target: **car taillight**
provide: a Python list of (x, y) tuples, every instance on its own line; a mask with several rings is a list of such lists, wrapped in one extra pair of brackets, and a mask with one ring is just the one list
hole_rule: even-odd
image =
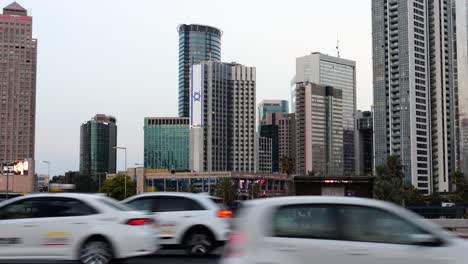
[(223, 218), (227, 218), (231, 217), (233, 213), (231, 212), (233, 211), (227, 210), (219, 210), (217, 213), (217, 217)]
[(154, 222), (154, 220), (150, 218), (137, 218), (135, 219), (131, 219), (126, 222), (127, 225), (138, 226), (148, 224), (150, 224)]
[(243, 233), (236, 231), (234, 231), (230, 233), (228, 241), (225, 252), (225, 255), (228, 257), (240, 256), (244, 254), (244, 248), (247, 241), (247, 235)]

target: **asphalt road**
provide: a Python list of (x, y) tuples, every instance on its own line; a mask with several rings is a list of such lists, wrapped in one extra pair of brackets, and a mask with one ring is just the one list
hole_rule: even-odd
[(123, 263), (128, 264), (186, 264), (184, 263), (191, 264), (214, 264), (219, 263), (219, 256), (214, 254), (206, 257), (200, 258), (194, 258), (182, 255), (183, 254), (167, 253), (163, 253), (165, 254), (160, 254), (128, 260)]

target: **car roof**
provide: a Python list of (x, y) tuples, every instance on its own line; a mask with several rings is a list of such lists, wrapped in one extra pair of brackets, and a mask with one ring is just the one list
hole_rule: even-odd
[(132, 196), (130, 199), (136, 198), (156, 196), (171, 196), (186, 197), (193, 198), (210, 197), (208, 194), (200, 193), (177, 192), (147, 192), (145, 193), (144, 193)]

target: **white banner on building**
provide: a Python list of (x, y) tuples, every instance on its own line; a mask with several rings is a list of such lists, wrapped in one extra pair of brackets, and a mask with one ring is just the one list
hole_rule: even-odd
[(192, 65), (192, 76), (190, 86), (190, 127), (203, 127), (203, 102), (204, 96), (203, 92), (204, 82), (204, 68), (202, 64)]

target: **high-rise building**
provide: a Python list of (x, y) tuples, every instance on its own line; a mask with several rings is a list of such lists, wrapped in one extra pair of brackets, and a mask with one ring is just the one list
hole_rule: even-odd
[[(272, 112), (266, 111), (265, 115), (261, 121), (259, 132), (261, 137), (266, 137), (272, 139), (272, 172), (279, 172), (280, 170), (282, 157), (285, 155), (290, 158), (294, 158), (295, 154), (293, 154), (291, 149), (291, 145), (295, 145), (295, 141), (291, 141), (291, 130), (290, 121), (291, 116), (285, 112)], [(287, 152), (282, 152), (280, 148), (283, 150), (288, 149)], [(259, 106), (259, 112), (261, 109)]]
[(358, 110), (356, 115), (357, 121), (357, 135), (356, 144), (357, 148), (356, 161), (356, 174), (362, 176), (368, 175), (372, 175), (373, 171), (373, 116), (371, 111), (362, 111)]
[(295, 113), (296, 103), (296, 76), (294, 76), (290, 82), (290, 113)]
[(278, 119), (279, 133), (279, 149), (280, 171), (282, 166), (281, 161), (285, 156), (286, 157), (295, 161), (296, 159), (296, 128), (295, 113), (285, 114), (280, 118)]
[(0, 17), (0, 41), (2, 44), (0, 47), (0, 160), (11, 161), (30, 159), (34, 159), (35, 151), (35, 131), (36, 109), (36, 75), (37, 53), (37, 40), (32, 37), (32, 17), (27, 15), (27, 10), (15, 2), (3, 8), (3, 13)]
[(222, 32), (221, 30), (210, 26), (193, 24), (189, 25), (183, 24), (177, 28), (179, 35), (179, 106), (179, 117), (189, 117), (190, 107), (190, 83), (191, 69), (192, 65), (208, 60), (217, 61), (221, 61), (221, 38)]
[(454, 17), (456, 31), (455, 39), (456, 43), (455, 47), (456, 55), (454, 58), (454, 69), (455, 76), (454, 85), (456, 104), (456, 109), (459, 117), (455, 124), (457, 131), (457, 139), (459, 148), (457, 154), (459, 162), (458, 166), (459, 170), (463, 171), (468, 178), (468, 88), (468, 14), (468, 0), (452, 0), (455, 8)]
[(323, 86), (307, 82), (305, 83), (297, 83), (296, 92), (296, 152), (296, 173), (304, 175), (325, 176), (343, 176), (343, 102), (341, 90), (328, 86)]
[(343, 136), (344, 172), (351, 175), (355, 173), (355, 146), (354, 142), (355, 138), (356, 88), (356, 65), (355, 61), (345, 59), (322, 54), (318, 52), (314, 52), (309, 55), (297, 58), (296, 61), (296, 82), (310, 82), (325, 86), (331, 86), (342, 91), (343, 109)]
[(258, 168), (258, 172), (263, 173), (271, 173), (272, 171), (272, 139), (270, 138), (264, 137), (258, 137), (259, 143), (258, 142), (259, 147), (258, 156), (259, 163)]
[(450, 175), (454, 172), (456, 161), (456, 150), (455, 123), (456, 113), (454, 95), (453, 64), (453, 25), (452, 20), (453, 10), (451, 1), (421, 0), (372, 0), (373, 71), (374, 100), (375, 160), (376, 166), (384, 164), (388, 155), (394, 155), (400, 158), (406, 183), (410, 183), (424, 193), (441, 192), (450, 191)]
[(258, 121), (260, 125), (265, 118), (267, 113), (269, 112), (274, 113), (279, 113), (277, 112), (284, 113), (289, 113), (288, 102), (287, 100), (264, 100), (258, 104)]
[(154, 117), (146, 117), (144, 124), (144, 167), (154, 169), (163, 169), (180, 171), (189, 170), (189, 152), (190, 140), (189, 117), (183, 117), (178, 118), (164, 117), (158, 118)]
[(80, 142), (80, 176), (90, 176), (94, 179), (108, 173), (116, 173), (116, 151), (115, 147), (117, 146), (117, 129), (115, 117), (102, 114), (97, 114), (90, 120), (81, 125)]
[(190, 124), (191, 128), (191, 140), (190, 147), (191, 169), (195, 171), (222, 171), (255, 172), (255, 106), (256, 72), (254, 67), (248, 67), (235, 63), (226, 63), (207, 61), (193, 66), (192, 75)]

